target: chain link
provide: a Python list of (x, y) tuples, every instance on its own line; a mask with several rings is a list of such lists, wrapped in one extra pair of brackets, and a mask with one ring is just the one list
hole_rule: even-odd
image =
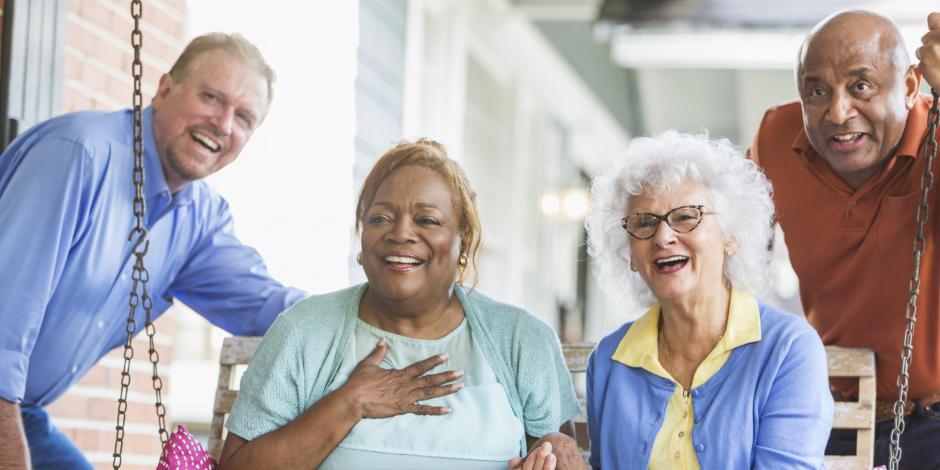
[(134, 241), (131, 254), (135, 257), (132, 274), (132, 285), (129, 296), (129, 314), (126, 324), (126, 335), (124, 347), (124, 361), (121, 376), (121, 386), (115, 430), (116, 434), (112, 465), (115, 470), (119, 469), (122, 463), (123, 442), (125, 434), (125, 429), (128, 393), (131, 380), (130, 365), (134, 354), (132, 345), (132, 341), (137, 329), (136, 313), (138, 306), (145, 310), (146, 332), (149, 338), (149, 356), (152, 367), (152, 381), (156, 396), (155, 406), (158, 422), (161, 443), (165, 444), (169, 437), (165, 425), (165, 408), (162, 402), (161, 392), (163, 385), (158, 373), (159, 356), (155, 348), (154, 340), (155, 330), (151, 317), (152, 301), (148, 291), (149, 273), (144, 264), (144, 259), (149, 247), (148, 233), (145, 224), (146, 203), (143, 194), (144, 181), (143, 156), (143, 131), (142, 127), (143, 100), (141, 88), (142, 66), (140, 55), (142, 44), (142, 34), (140, 28), (140, 21), (142, 10), (142, 0), (131, 0), (131, 10), (134, 26), (131, 37), (134, 58), (132, 64), (133, 86), (133, 137), (134, 167), (132, 176), (135, 192), (133, 207), (135, 223), (128, 237), (128, 241)]
[(936, 156), (937, 150), (936, 132), (940, 118), (940, 110), (938, 110), (938, 93), (932, 89), (933, 99), (928, 116), (928, 135), (925, 148), (925, 168), (921, 180), (921, 199), (916, 214), (917, 231), (913, 243), (913, 254), (914, 258), (912, 278), (910, 282), (909, 300), (906, 311), (906, 326), (901, 354), (901, 369), (897, 380), (898, 390), (898, 399), (894, 405), (894, 426), (890, 435), (889, 470), (898, 470), (902, 455), (900, 439), (905, 430), (905, 420), (904, 411), (908, 399), (909, 379), (909, 371), (913, 350), (913, 337), (917, 316), (917, 300), (920, 288), (920, 266), (925, 244), (924, 232), (928, 217), (928, 196), (933, 184), (932, 164)]

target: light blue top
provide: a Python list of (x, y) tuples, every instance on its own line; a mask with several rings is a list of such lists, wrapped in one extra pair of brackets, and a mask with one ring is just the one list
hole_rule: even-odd
[[(249, 441), (288, 424), (328, 392), (340, 375), (357, 324), (360, 300), (368, 285), (363, 284), (329, 294), (312, 296), (299, 302), (281, 315), (263, 340), (242, 379), (239, 394), (226, 426), (229, 431)], [(474, 342), (491, 368), (508, 401), (512, 414), (522, 423), (525, 433), (536, 438), (555, 431), (578, 412), (578, 405), (556, 334), (551, 327), (525, 311), (490, 299), (475, 291), (468, 294), (463, 286), (455, 285), (454, 292), (462, 307)], [(525, 455), (525, 437), (520, 435), (515, 443), (517, 455)], [(417, 418), (422, 423), (441, 418), (426, 416)]]
[[(134, 195), (131, 111), (110, 112), (78, 112), (48, 120), (21, 134), (0, 157), (0, 376), (0, 398), (13, 402), (43, 406), (55, 400), (106, 353), (124, 342), (133, 260), (128, 236), (134, 224), (132, 205)], [(165, 180), (153, 140), (151, 107), (143, 113), (146, 220), (150, 243), (145, 263), (150, 275), (149, 290), (153, 302), (152, 315), (157, 318), (170, 306), (172, 297), (178, 298), (214, 323), (238, 335), (262, 335), (278, 314), (304, 295), (300, 290), (286, 288), (270, 278), (259, 254), (236, 239), (227, 203), (199, 180), (171, 195)], [(143, 331), (144, 308), (137, 308), (137, 332)]]
[(358, 422), (321, 465), (319, 470), (344, 470), (354, 468), (392, 468), (425, 469), (453, 468), (456, 464), (468, 470), (505, 470), (508, 460), (518, 454), (518, 441), (524, 434), (522, 423), (513, 414), (508, 399), (475, 339), (466, 320), (443, 338), (431, 340), (418, 339), (397, 335), (377, 328), (359, 320), (337, 376), (327, 389), (332, 391), (344, 384), (357, 364), (372, 352), (380, 339), (385, 338), (390, 345), (380, 366), (387, 369), (401, 369), (439, 353), (448, 352), (447, 362), (427, 372), (432, 374), (449, 370), (462, 370), (466, 372), (459, 381), (465, 387), (454, 394), (421, 402), (426, 405), (448, 407), (451, 411), (448, 415), (434, 417), (406, 414), (383, 419), (365, 419)]
[[(704, 383), (690, 391), (695, 418), (691, 437), (701, 469), (822, 469), (824, 452), (833, 420), (833, 402), (829, 388), (825, 350), (817, 333), (801, 318), (759, 303), (761, 339), (736, 347), (720, 370)], [(648, 467), (653, 442), (663, 422), (667, 405), (676, 385), (669, 379), (658, 376), (640, 367), (630, 367), (611, 358), (633, 323), (628, 323), (599, 342), (589, 361), (587, 372), (588, 423), (591, 442), (591, 466), (596, 469), (644, 469)]]

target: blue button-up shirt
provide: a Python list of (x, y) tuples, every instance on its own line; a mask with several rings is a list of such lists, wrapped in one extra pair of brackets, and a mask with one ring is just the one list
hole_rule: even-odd
[[(131, 112), (127, 110), (111, 113), (89, 111), (69, 114), (41, 123), (18, 137), (0, 157), (0, 373), (0, 398), (17, 403), (45, 406), (56, 399), (110, 350), (124, 343), (133, 259), (128, 236), (135, 222), (132, 206), (135, 192), (132, 180), (133, 158)], [(153, 300), (152, 317), (159, 317), (176, 297), (217, 325), (238, 335), (262, 335), (278, 314), (303, 296), (300, 290), (284, 287), (269, 277), (259, 253), (237, 241), (227, 203), (199, 180), (171, 195), (164, 177), (152, 135), (152, 108), (147, 108), (143, 115), (146, 217), (150, 246), (144, 262), (150, 274), (149, 291)], [(138, 332), (143, 331), (144, 308), (136, 308)]]

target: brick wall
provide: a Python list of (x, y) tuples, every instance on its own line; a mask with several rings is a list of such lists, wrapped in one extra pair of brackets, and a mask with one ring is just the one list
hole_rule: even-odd
[[(129, 0), (70, 0), (67, 15), (63, 112), (90, 109), (112, 110), (129, 107), (132, 101), (132, 79), (130, 73), (133, 57), (130, 42), (132, 23)], [(111, 468), (123, 350), (119, 348), (108, 355), (49, 409), (55, 424), (75, 442), (97, 469)], [(150, 366), (147, 353), (148, 346), (146, 336), (142, 334), (134, 341), (135, 354), (133, 364), (122, 469), (152, 469), (156, 466), (160, 450), (157, 434)], [(144, 104), (149, 103), (161, 74), (167, 70), (185, 45), (186, 31), (186, 0), (145, 0), (143, 6), (141, 30), (143, 35), (143, 82)], [(172, 315), (166, 315), (156, 322), (157, 340), (164, 386), (163, 399), (172, 391), (172, 384), (166, 380), (172, 359), (168, 346), (175, 327)], [(167, 426), (171, 426), (172, 410), (168, 410)]]

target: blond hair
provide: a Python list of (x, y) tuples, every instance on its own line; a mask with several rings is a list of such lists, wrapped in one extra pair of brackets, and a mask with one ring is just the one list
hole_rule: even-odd
[(274, 70), (268, 65), (259, 49), (244, 37), (237, 33), (210, 32), (197, 37), (190, 41), (171, 68), (168, 74), (175, 80), (182, 80), (186, 75), (189, 66), (199, 55), (212, 50), (221, 49), (239, 58), (259, 72), (267, 81), (267, 103), (269, 107), (273, 97), (274, 85), (276, 78)]

